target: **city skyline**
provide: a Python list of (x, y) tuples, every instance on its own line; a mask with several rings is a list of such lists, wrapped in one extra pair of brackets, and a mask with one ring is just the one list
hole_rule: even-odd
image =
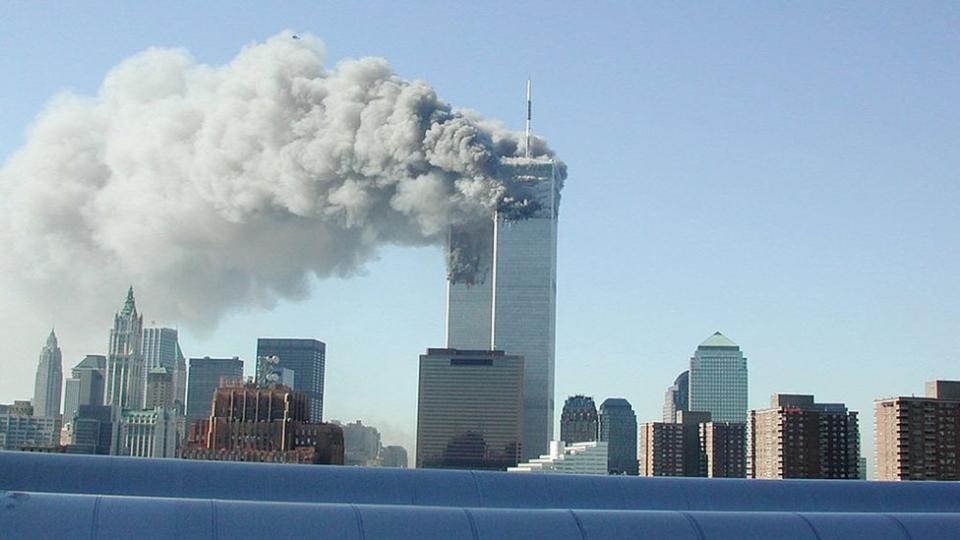
[[(948, 60), (957, 53), (956, 14), (930, 5), (918, 10), (893, 6), (886, 12), (853, 6), (822, 14), (803, 7), (741, 11), (716, 7), (681, 16), (650, 8), (629, 8), (602, 18), (624, 21), (576, 51), (555, 37), (596, 30), (597, 16), (573, 9), (582, 28), (548, 12), (526, 35), (491, 13), (475, 13), (480, 28), (456, 35), (414, 7), (424, 33), (452, 44), (436, 57), (396, 29), (351, 36), (351, 8), (331, 8), (323, 16), (307, 8), (288, 8), (210, 38), (196, 21), (166, 25), (126, 19), (101, 37), (51, 29), (61, 40), (32, 36), (40, 15), (25, 7), (22, 19), (3, 21), (13, 48), (2, 66), (23, 76), (4, 87), (2, 111), (9, 122), (0, 134), (0, 159), (6, 161), (23, 142), (25, 130), (50, 96), (67, 87), (92, 95), (105, 72), (121, 60), (152, 45), (185, 46), (202, 62), (219, 66), (243, 44), (266, 38), (286, 26), (299, 26), (327, 40), (329, 62), (371, 54), (386, 55), (401, 76), (428, 79), (450, 103), (468, 105), (519, 130), (523, 122), (522, 83), (531, 74), (537, 87), (536, 133), (548, 138), (571, 168), (559, 226), (556, 402), (574, 394), (627, 397), (641, 421), (659, 419), (664, 390), (683, 368), (693, 346), (715, 329), (733, 337), (751, 357), (749, 408), (761, 408), (771, 392), (813, 393), (869, 416), (874, 398), (920, 393), (924, 380), (957, 378), (957, 224), (958, 189), (951, 173), (960, 167), (949, 148), (957, 147), (956, 70)], [(441, 248), (385, 248), (364, 274), (347, 280), (307, 281), (311, 295), (231, 312), (215, 328), (187, 328), (181, 319), (150, 308), (161, 291), (142, 290), (131, 277), (103, 296), (108, 308), (73, 299), (41, 299), (27, 312), (5, 307), (2, 339), (16, 344), (9, 377), (0, 383), (0, 402), (28, 399), (38, 344), (56, 322), (66, 369), (88, 354), (107, 354), (102, 341), (121, 289), (133, 282), (147, 319), (179, 329), (186, 356), (241, 356), (249, 369), (255, 358), (255, 338), (266, 335), (314, 337), (329, 344), (327, 417), (357, 418), (406, 433), (407, 448), (415, 428), (415, 373), (410, 358), (443, 341), (444, 271)], [(69, 310), (83, 311), (88, 328), (70, 322)], [(618, 103), (618, 114), (600, 113), (595, 103)], [(479, 52), (465, 42), (482, 40), (491, 48)], [(75, 13), (63, 19), (90, 21), (90, 14)], [(490, 29), (508, 35), (510, 39), (489, 40)], [(864, 437), (864, 453), (872, 458), (870, 437)], [(571, 76), (570, 59), (584, 71)]]

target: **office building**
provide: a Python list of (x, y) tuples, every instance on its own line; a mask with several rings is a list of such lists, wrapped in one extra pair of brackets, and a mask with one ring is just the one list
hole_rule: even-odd
[(564, 404), (561, 415), (560, 426), (561, 440), (568, 444), (597, 440), (598, 426), (598, 413), (592, 396), (576, 395), (568, 398)]
[(690, 361), (689, 378), (689, 411), (709, 412), (713, 421), (747, 423), (747, 361), (737, 344), (717, 331), (699, 346)]
[(61, 428), (61, 418), (59, 414), (52, 416), (37, 416), (29, 413), (33, 410), (15, 404), (15, 407), (7, 407), (6, 412), (0, 411), (0, 450), (20, 450), (24, 447), (58, 447)]
[(295, 374), (292, 369), (281, 367), (279, 356), (274, 355), (265, 357), (258, 357), (256, 365), (257, 372), (256, 379), (257, 384), (261, 386), (267, 386), (274, 384), (287, 386), (291, 388), (295, 388)]
[(561, 441), (550, 441), (550, 452), (535, 459), (520, 463), (515, 467), (508, 468), (508, 472), (549, 473), (558, 474), (581, 474), (608, 475), (608, 464), (607, 443), (594, 440), (566, 445)]
[(218, 358), (204, 357), (202, 358), (190, 358), (189, 363), (189, 374), (186, 417), (188, 424), (201, 420), (209, 418), (211, 413), (211, 406), (215, 392), (221, 385), (221, 379), (234, 381), (243, 379), (243, 363), (239, 357), (227, 358)]
[(55, 333), (52, 329), (39, 356), (39, 361), (35, 379), (33, 406), (35, 415), (46, 417), (59, 416), (61, 412), (61, 396), (63, 376), (62, 371), (62, 354)]
[(123, 442), (121, 438), (121, 412), (118, 407), (111, 405), (80, 405), (72, 422), (72, 439), (67, 446), (67, 453), (106, 455), (119, 455), (123, 449)]
[(114, 405), (124, 409), (141, 409), (143, 405), (145, 376), (144, 361), (141, 349), (143, 333), (143, 318), (137, 311), (132, 287), (130, 287), (123, 308), (115, 315), (114, 326), (110, 332), (109, 352), (107, 358), (107, 371), (104, 404)]
[(316, 464), (344, 464), (344, 442), (342, 429), (336, 425), (311, 422), (309, 418), (309, 400), (305, 393), (278, 385), (264, 387), (236, 380), (226, 382), (214, 392), (213, 409), (209, 418), (196, 422), (191, 426), (189, 438), (181, 453), (183, 458), (205, 460)]
[(842, 403), (816, 403), (812, 395), (775, 394), (771, 399), (771, 408), (763, 410), (750, 411), (750, 477), (757, 478), (857, 479), (860, 453), (857, 413), (849, 410)]
[(178, 444), (178, 417), (175, 410), (159, 407), (151, 410), (126, 410), (122, 412), (120, 424), (122, 447), (121, 455), (136, 457), (163, 458), (175, 458)]
[(356, 466), (376, 466), (380, 464), (381, 439), (380, 434), (376, 428), (364, 425), (358, 419), (356, 422), (343, 425), (333, 422), (342, 428), (344, 440), (344, 464)]
[(149, 370), (147, 374), (145, 400), (145, 410), (151, 410), (159, 407), (174, 410), (178, 410), (178, 406), (175, 394), (176, 389), (173, 368), (157, 367)]
[(876, 480), (931, 480), (960, 481), (960, 457), (957, 452), (960, 447), (960, 381), (939, 380), (927, 383), (926, 397), (900, 397), (877, 400), (875, 404)]
[(293, 370), (294, 384), (293, 389), (305, 393), (309, 399), (310, 407), (310, 420), (321, 423), (323, 416), (326, 344), (315, 339), (273, 338), (260, 338), (257, 342), (257, 360), (256, 373), (260, 373), (265, 369), (261, 364), (265, 359), (275, 356), (279, 358), (278, 367)]
[(747, 474), (746, 424), (727, 422), (705, 422), (700, 425), (700, 445), (703, 456), (705, 469), (705, 476), (713, 478), (745, 478)]
[(416, 468), (439, 468), (504, 470), (517, 464), (521, 456), (523, 387), (524, 370), (522, 357), (505, 354), (501, 351), (443, 349), (429, 349), (419, 360), (419, 381)]
[[(180, 411), (184, 410), (186, 399), (186, 381), (187, 375), (186, 362), (178, 341), (178, 330), (171, 328), (148, 327), (143, 329), (143, 341), (142, 348), (145, 374), (149, 377), (150, 373), (161, 368), (168, 370), (171, 374), (173, 386), (173, 403)], [(145, 408), (150, 409), (150, 405), (146, 403)]]
[(620, 398), (608, 398), (601, 404), (599, 412), (599, 441), (607, 443), (608, 447), (608, 474), (615, 474), (638, 475), (637, 430), (637, 420), (631, 405), (627, 400)]
[(460, 349), (497, 350), (524, 358), (523, 458), (531, 459), (547, 452), (549, 440), (553, 439), (555, 362), (557, 212), (562, 175), (559, 165), (549, 158), (504, 158), (498, 167), (498, 174), (509, 191), (505, 200), (530, 201), (528, 205), (505, 205), (482, 222), (452, 227), (448, 243), (448, 296), (446, 325), (447, 347)]
[(71, 369), (71, 377), (65, 380), (63, 420), (64, 424), (69, 424), (73, 419), (80, 405), (101, 405), (104, 401), (104, 387), (107, 361), (105, 356), (99, 355), (88, 355)]
[(663, 412), (663, 422), (670, 423), (676, 422), (676, 417), (678, 412), (689, 410), (689, 371), (684, 371), (677, 377), (672, 385), (666, 389)]
[(404, 447), (396, 445), (390, 445), (383, 447), (381, 453), (382, 467), (399, 468), (408, 468), (408, 453)]

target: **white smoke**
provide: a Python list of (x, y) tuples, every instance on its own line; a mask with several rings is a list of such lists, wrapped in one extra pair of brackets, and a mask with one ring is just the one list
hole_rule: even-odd
[[(0, 284), (5, 305), (35, 305), (54, 312), (70, 308), (81, 314), (101, 305), (119, 306), (128, 283), (150, 299), (149, 316), (210, 328), (229, 308), (244, 305), (270, 307), (279, 298), (300, 298), (308, 293), (309, 276), (349, 275), (361, 269), (386, 244), (419, 245), (442, 242), (447, 227), (476, 220), (504, 202), (505, 189), (493, 172), (500, 157), (522, 155), (521, 136), (472, 112), (450, 108), (425, 82), (399, 79), (382, 58), (348, 60), (325, 70), (322, 43), (314, 37), (284, 32), (262, 43), (249, 45), (224, 67), (199, 64), (183, 49), (149, 49), (126, 60), (108, 73), (95, 97), (62, 94), (51, 101), (29, 130), (26, 142), (0, 169)], [(553, 155), (542, 140), (534, 138), (532, 155)]]

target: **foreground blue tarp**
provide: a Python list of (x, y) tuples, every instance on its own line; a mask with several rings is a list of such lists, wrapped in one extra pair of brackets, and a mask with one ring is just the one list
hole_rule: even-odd
[(845, 481), (777, 481), (548, 475), (232, 463), (0, 452), (0, 538), (291, 538), (295, 537), (360, 539), (397, 538), (560, 538), (585, 539), (624, 538), (717, 539), (736, 538), (883, 539), (960, 538), (960, 483), (900, 483)]

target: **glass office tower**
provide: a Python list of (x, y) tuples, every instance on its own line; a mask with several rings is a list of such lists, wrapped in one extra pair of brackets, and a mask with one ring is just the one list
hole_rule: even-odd
[(717, 331), (699, 346), (690, 361), (689, 380), (689, 411), (711, 412), (711, 419), (715, 422), (728, 422), (747, 423), (747, 361), (738, 345)]
[(522, 450), (524, 460), (547, 453), (549, 442), (553, 437), (555, 358), (557, 216), (561, 180), (557, 164), (549, 158), (502, 158), (498, 172), (508, 189), (506, 203), (487, 222), (452, 228), (448, 245), (449, 269), (448, 275), (447, 346), (451, 348), (504, 350), (508, 355), (522, 356), (524, 361), (523, 441)]
[(256, 373), (261, 374), (266, 366), (262, 365), (269, 357), (277, 356), (277, 369), (288, 369), (293, 371), (293, 389), (305, 393), (309, 400), (309, 420), (317, 423), (322, 422), (325, 373), (325, 343), (315, 339), (305, 338), (260, 338), (257, 342), (257, 358)]

